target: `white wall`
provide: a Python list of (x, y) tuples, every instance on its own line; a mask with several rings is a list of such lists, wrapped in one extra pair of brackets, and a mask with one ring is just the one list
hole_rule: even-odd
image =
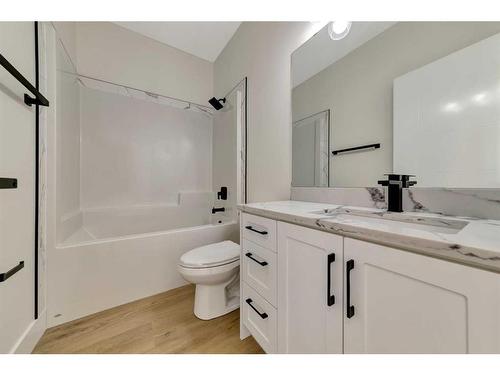
[(244, 77), (248, 76), (248, 127), (247, 154), (248, 202), (269, 200), (286, 199), (290, 198), (291, 166), (291, 86), (290, 65), (291, 53), (310, 36), (312, 24), (308, 22), (244, 22), (214, 63), (214, 92), (220, 96), (225, 94)]
[(374, 186), (384, 173), (392, 172), (392, 137), (393, 79), (399, 76), (500, 31), (500, 22), (401, 22), (390, 28), (300, 85), (293, 90), (293, 116), (295, 121), (327, 109), (331, 109), (331, 149), (345, 148), (360, 145), (381, 142), (381, 149), (373, 151), (349, 154), (331, 158), (331, 167), (330, 186), (339, 187)]
[(212, 118), (205, 114), (93, 89), (81, 88), (81, 205), (83, 209), (103, 207), (121, 207), (152, 204), (177, 204), (179, 191), (207, 192), (212, 190)]
[(213, 64), (209, 62), (116, 25), (108, 22), (77, 22), (77, 67), (79, 73), (85, 75), (157, 93), (206, 105), (208, 99), (213, 96)]

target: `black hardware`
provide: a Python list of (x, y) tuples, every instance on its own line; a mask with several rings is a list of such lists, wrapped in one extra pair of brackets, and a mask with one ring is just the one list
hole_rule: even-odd
[(248, 298), (247, 300), (246, 298), (246, 302), (262, 319), (266, 319), (268, 316), (268, 314), (264, 312), (265, 313), (260, 313), (252, 304), (252, 299)]
[(227, 187), (223, 186), (222, 186), (220, 191), (218, 192), (217, 193), (217, 199), (222, 200), (227, 200)]
[(351, 291), (350, 272), (353, 268), (354, 270), (354, 260), (350, 259), (352, 260), (347, 261), (346, 266), (346, 306), (347, 310), (346, 315), (349, 319), (353, 317), (355, 313), (355, 308), (351, 303)]
[(379, 180), (378, 184), (388, 187), (388, 211), (395, 212), (403, 212), (403, 188), (408, 188), (414, 185), (418, 182), (409, 180), (413, 175), (386, 174), (389, 178), (386, 180)]
[(20, 261), (19, 264), (8, 271), (0, 274), (0, 282), (4, 282), (24, 267), (24, 261)]
[(262, 261), (262, 262), (254, 258), (252, 253), (248, 252), (244, 255), (247, 257), (251, 259), (257, 263), (262, 266), (264, 266), (268, 265), (268, 262), (264, 261)]
[(327, 306), (331, 306), (335, 304), (335, 296), (331, 294), (331, 266), (334, 261), (335, 263), (335, 253), (330, 253), (332, 254), (328, 254), (327, 259)]
[(212, 97), (208, 102), (217, 110), (219, 110), (223, 108), (223, 104), (220, 103), (226, 103), (226, 98), (216, 99), (218, 98)]
[(251, 226), (246, 226), (245, 228), (248, 230), (255, 232), (262, 235), (266, 235), (269, 233), (266, 231), (260, 231), (255, 229)]
[(373, 144), (372, 144), (361, 146), (354, 147), (337, 150), (332, 151), (333, 156), (334, 155), (337, 155), (341, 153), (349, 152), (367, 149), (373, 148), (374, 149), (378, 149), (381, 147), (380, 143), (375, 143)]
[(224, 207), (218, 208), (213, 207), (212, 210), (212, 214), (215, 214), (217, 212), (224, 212), (225, 210), (225, 208)]
[[(39, 145), (39, 134), (40, 112), (39, 103), (35, 103), (35, 203), (34, 222), (35, 226), (34, 239), (34, 311), (34, 319), (38, 319), (38, 310), (39, 288), (38, 283), (39, 279), (38, 258), (39, 222), (39, 163), (40, 158)], [(39, 89), (39, 54), (38, 21), (34, 22), (35, 62), (35, 87), (38, 92)], [(49, 104), (47, 100), (47, 106)]]
[(0, 189), (16, 189), (18, 185), (17, 179), (15, 178), (0, 178)]
[(33, 86), (5, 57), (0, 53), (0, 64), (19, 82), (36, 97), (34, 98), (30, 97), (28, 94), (24, 94), (24, 101), (29, 107), (33, 104), (44, 106), (49, 106), (49, 101), (40, 93), (38, 89)]

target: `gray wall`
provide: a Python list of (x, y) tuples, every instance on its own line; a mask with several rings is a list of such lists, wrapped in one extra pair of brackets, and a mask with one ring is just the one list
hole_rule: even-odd
[(216, 95), (224, 95), (244, 77), (248, 76), (248, 159), (247, 163), (248, 187), (248, 202), (284, 199), (289, 199), (291, 178), (291, 92), (290, 59), (291, 53), (309, 37), (312, 26), (310, 22), (244, 22), (214, 63), (214, 91)]
[(213, 63), (197, 57), (109, 22), (78, 22), (76, 35), (77, 45), (77, 73), (153, 92), (206, 105), (208, 100), (213, 94)]
[(292, 97), (294, 121), (327, 109), (331, 109), (331, 149), (335, 149), (377, 142), (382, 144), (381, 149), (377, 150), (334, 157), (330, 160), (333, 172), (330, 177), (330, 186), (341, 187), (366, 186), (374, 186), (383, 174), (392, 171), (392, 87), (394, 78), (413, 70), (494, 34), (500, 32), (500, 22), (403, 22), (395, 25), (294, 89)]

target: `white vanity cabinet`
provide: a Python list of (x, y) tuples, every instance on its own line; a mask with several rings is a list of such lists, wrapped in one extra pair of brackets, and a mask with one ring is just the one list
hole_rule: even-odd
[(344, 353), (500, 353), (500, 275), (493, 273), (392, 248), (344, 237), (345, 287), (344, 342)]
[(276, 300), (277, 292), (276, 269), (277, 265), (276, 244), (277, 221), (244, 213), (241, 218), (240, 233), (241, 243), (240, 272), (241, 286), (240, 291), (241, 295), (240, 304), (240, 337), (244, 339), (250, 332), (266, 353), (277, 353), (277, 307)]
[(343, 241), (341, 236), (286, 223), (278, 222), (278, 353), (342, 353), (343, 251)]
[(241, 338), (251, 333), (267, 353), (500, 353), (500, 275), (495, 273), (406, 251), (244, 213), (241, 228), (242, 239)]

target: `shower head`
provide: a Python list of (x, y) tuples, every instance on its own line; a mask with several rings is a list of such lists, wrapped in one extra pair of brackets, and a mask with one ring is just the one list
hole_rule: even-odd
[(223, 104), (221, 104), (221, 102), (224, 103), (226, 102), (226, 98), (217, 99), (214, 97), (207, 101), (217, 110), (219, 110), (223, 108)]

